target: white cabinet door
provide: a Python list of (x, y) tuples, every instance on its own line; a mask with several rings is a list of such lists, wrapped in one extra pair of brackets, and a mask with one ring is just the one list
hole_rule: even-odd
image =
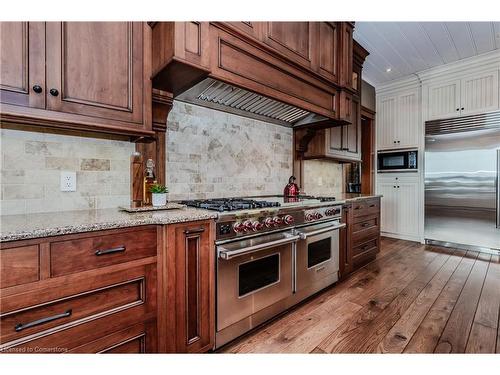
[(403, 93), (398, 96), (397, 115), (397, 123), (395, 131), (397, 146), (402, 148), (413, 147), (418, 147), (420, 143), (419, 105), (418, 90), (414, 90), (412, 91)]
[(419, 196), (418, 183), (414, 182), (398, 182), (396, 186), (397, 196), (397, 206), (398, 234), (406, 236), (417, 237), (419, 234)]
[(377, 185), (377, 193), (383, 195), (381, 199), (381, 231), (389, 233), (397, 233), (397, 217), (396, 219), (398, 205), (396, 193), (396, 184), (387, 180), (386, 182), (379, 182)]
[(388, 149), (397, 147), (396, 137), (397, 117), (397, 110), (398, 100), (397, 96), (390, 96), (388, 97), (382, 97), (377, 103), (376, 125), (377, 139), (377, 149)]
[(486, 112), (495, 110), (499, 108), (499, 92), (498, 72), (496, 69), (495, 71), (485, 72), (481, 74), (477, 74), (466, 77), (461, 80), (461, 115), (466, 115)]
[(427, 119), (430, 120), (454, 117), (460, 115), (460, 79), (443, 83), (428, 86), (428, 114)]

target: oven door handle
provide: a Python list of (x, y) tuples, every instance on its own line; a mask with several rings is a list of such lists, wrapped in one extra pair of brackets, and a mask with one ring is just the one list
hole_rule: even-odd
[(229, 260), (236, 257), (261, 250), (267, 249), (275, 246), (282, 245), (295, 242), (300, 239), (299, 235), (289, 236), (289, 237), (260, 244), (243, 248), (236, 250), (226, 250), (223, 246), (219, 246), (219, 251), (218, 257), (224, 260)]
[(332, 231), (340, 229), (346, 227), (346, 223), (342, 223), (334, 226), (331, 226), (319, 229), (314, 231), (308, 232), (299, 232), (300, 239), (304, 240), (308, 238), (309, 237), (313, 236)]

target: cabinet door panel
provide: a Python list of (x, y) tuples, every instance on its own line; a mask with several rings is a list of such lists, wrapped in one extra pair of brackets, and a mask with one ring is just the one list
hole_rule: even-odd
[(429, 120), (455, 117), (459, 115), (460, 107), (460, 80), (453, 81), (429, 86), (428, 91), (428, 118)]
[[(45, 108), (45, 24), (41, 22), (0, 22), (0, 102), (10, 104), (40, 108)], [(38, 85), (42, 91), (38, 93), (32, 90), (35, 85)]]
[(391, 182), (379, 182), (377, 188), (377, 193), (383, 195), (383, 197), (381, 200), (381, 231), (391, 233), (397, 233), (397, 199), (396, 192), (395, 183)]
[(319, 22), (319, 47), (318, 45), (319, 53), (319, 73), (334, 82), (337, 82), (337, 63), (338, 45), (337, 24), (329, 22)]
[(416, 237), (419, 233), (419, 208), (418, 201), (419, 203), (418, 182), (413, 183), (411, 182), (398, 182), (397, 195), (397, 206), (398, 234), (406, 236), (411, 236)]
[(338, 126), (325, 130), (330, 133), (329, 140), (329, 149), (330, 153), (334, 152), (333, 153), (342, 151), (342, 138), (343, 140), (342, 131), (343, 126)]
[(142, 24), (137, 22), (64, 22), (62, 23), (47, 23), (47, 48), (50, 52), (47, 56), (47, 90), (54, 89), (60, 91), (56, 96), (49, 94), (47, 98), (47, 108), (57, 111), (142, 124), (143, 116), (143, 35)]
[(313, 58), (312, 54), (314, 50), (314, 22), (267, 22), (264, 32), (264, 42), (298, 63), (311, 68), (313, 62)]
[(344, 147), (345, 151), (350, 154), (355, 154), (356, 156), (360, 156), (360, 134), (361, 130), (360, 125), (361, 125), (360, 110), (360, 104), (357, 99), (353, 98), (352, 103), (352, 110), (351, 114), (352, 124), (344, 126), (345, 131), (346, 135), (344, 141), (345, 142)]
[(396, 148), (397, 105), (397, 97), (392, 96), (390, 97), (385, 97), (380, 99), (377, 104), (377, 112), (376, 116), (377, 126), (377, 148), (380, 149)]
[(397, 108), (398, 116), (397, 124), (395, 127), (395, 136), (398, 147), (418, 147), (419, 143), (419, 116), (418, 95), (418, 91), (405, 93), (398, 96), (398, 110)]
[(498, 94), (499, 90), (498, 75), (498, 71), (493, 71), (482, 74), (471, 76), (461, 80), (461, 115), (466, 115), (491, 111), (495, 110), (499, 108)]

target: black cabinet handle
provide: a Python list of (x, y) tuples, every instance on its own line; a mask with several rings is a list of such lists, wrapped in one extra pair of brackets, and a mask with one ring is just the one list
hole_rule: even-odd
[(396, 186), (393, 186), (393, 188), (396, 188)]
[(347, 151), (350, 149), (348, 148), (344, 148), (346, 147), (340, 149), (343, 151)]
[(200, 228), (194, 229), (189, 229), (184, 231), (184, 234), (188, 235), (193, 234), (201, 233), (205, 231), (205, 228), (201, 227)]
[(459, 111), (461, 109), (457, 108), (456, 111)]
[(39, 85), (34, 85), (33, 88), (32, 88), (35, 93), (41, 93), (43, 90), (41, 86)]
[(43, 324), (62, 318), (71, 316), (72, 312), (72, 310), (70, 309), (66, 311), (66, 312), (49, 317), (43, 318), (26, 324), (20, 323), (15, 326), (15, 331), (18, 332), (28, 328), (34, 327)]
[(53, 89), (50, 89), (49, 93), (53, 96), (57, 96), (59, 95), (59, 91), (57, 89), (51, 88)]
[(371, 224), (368, 223), (365, 223), (361, 226), (366, 227), (367, 227)]
[(397, 143), (399, 144), (400, 142), (398, 139)]
[(96, 256), (98, 256), (110, 254), (121, 252), (125, 252), (126, 251), (126, 247), (125, 246), (122, 246), (118, 247), (109, 249), (101, 250), (97, 250), (95, 253)]
[(394, 141), (392, 142), (395, 144), (398, 142)]
[(464, 108), (464, 107), (462, 107), (461, 109), (463, 112)]

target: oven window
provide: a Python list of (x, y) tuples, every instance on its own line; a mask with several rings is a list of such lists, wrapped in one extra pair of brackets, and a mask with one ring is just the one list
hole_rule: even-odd
[(387, 156), (383, 157), (382, 162), (382, 166), (391, 168), (392, 167), (399, 167), (403, 168), (405, 164), (405, 160), (404, 155), (399, 155), (395, 156)]
[(250, 261), (239, 265), (239, 295), (240, 297), (257, 290), (275, 283), (279, 281), (279, 276), (280, 260), (279, 253), (276, 254)]
[(331, 258), (331, 236), (322, 240), (311, 243), (308, 246), (308, 268), (314, 267), (314, 266), (324, 262)]

